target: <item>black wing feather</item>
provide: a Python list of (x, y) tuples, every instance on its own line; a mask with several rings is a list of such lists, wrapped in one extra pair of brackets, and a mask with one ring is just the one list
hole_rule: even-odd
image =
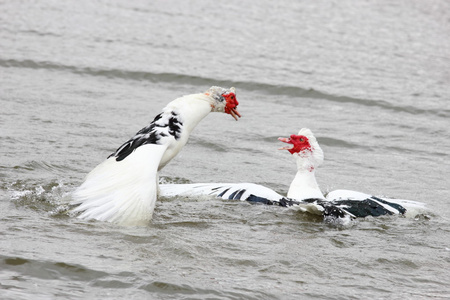
[(146, 144), (160, 144), (161, 137), (173, 136), (176, 141), (181, 137), (183, 123), (181, 122), (180, 117), (176, 112), (173, 111), (168, 113), (159, 113), (150, 124), (137, 132), (134, 137), (130, 139), (119, 147), (115, 152), (108, 156), (108, 158), (115, 157), (117, 161), (122, 161), (139, 147)]

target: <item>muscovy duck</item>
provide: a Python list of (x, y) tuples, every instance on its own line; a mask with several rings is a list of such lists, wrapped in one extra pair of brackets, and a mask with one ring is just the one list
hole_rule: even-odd
[(84, 219), (92, 219), (111, 222), (122, 225), (138, 226), (147, 224), (151, 219), (157, 198), (158, 186), (158, 173), (170, 160), (176, 156), (187, 142), (190, 134), (197, 124), (211, 112), (223, 112), (229, 114), (237, 121), (241, 116), (237, 109), (238, 103), (236, 96), (235, 88), (227, 89), (214, 86), (205, 92), (181, 97), (170, 102), (154, 119), (149, 125), (143, 128), (133, 137), (123, 144), (103, 162), (90, 172), (83, 183), (71, 195), (71, 204), (76, 206), (72, 212), (80, 213), (78, 217)]
[(287, 150), (291, 153), (297, 164), (297, 172), (291, 184), (286, 197), (266, 187), (250, 183), (209, 183), (187, 184), (160, 184), (161, 196), (169, 197), (182, 196), (188, 197), (206, 195), (211, 195), (225, 199), (230, 199), (261, 203), (286, 207), (294, 207), (305, 212), (323, 215), (324, 219), (329, 222), (345, 224), (357, 217), (377, 216), (397, 214), (404, 215), (409, 207), (413, 212), (424, 207), (423, 203), (407, 200), (378, 197), (363, 193), (347, 190), (337, 190), (329, 193), (325, 198), (316, 182), (315, 170), (324, 160), (323, 152), (311, 130), (304, 128), (299, 131), (298, 135), (292, 135), (288, 138), (279, 138), (279, 140), (290, 145), (280, 148), (280, 150)]

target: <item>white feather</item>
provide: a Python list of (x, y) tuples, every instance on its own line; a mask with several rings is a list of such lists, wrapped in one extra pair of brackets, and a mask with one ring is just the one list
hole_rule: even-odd
[(88, 174), (85, 181), (72, 195), (72, 204), (81, 204), (73, 210), (80, 213), (79, 218), (112, 222), (122, 225), (134, 226), (145, 225), (151, 219), (157, 197), (157, 171), (159, 163), (168, 145), (160, 145), (148, 144), (139, 147), (130, 155), (125, 159), (121, 161), (116, 161), (115, 157), (111, 157), (99, 165)]
[[(285, 197), (271, 189), (264, 186), (252, 183), (196, 183), (194, 184), (163, 184), (159, 185), (160, 189), (159, 195), (165, 197), (195, 197), (204, 196), (219, 197), (223, 199), (228, 199), (255, 202), (255, 199), (251, 199), (251, 196), (253, 196), (272, 201), (275, 203), (280, 201)], [(296, 203), (296, 204), (290, 207), (290, 208), (304, 212), (321, 215), (324, 209), (321, 206), (314, 203)]]
[(347, 200), (347, 199), (351, 200), (366, 199), (371, 197), (371, 195), (360, 192), (348, 190), (336, 190), (329, 192), (326, 197), (326, 199), (330, 201), (339, 200)]
[[(198, 183), (194, 184), (160, 184), (160, 196), (170, 197), (179, 196), (190, 197), (194, 196), (209, 195), (217, 197), (219, 194), (222, 199), (228, 199), (241, 200), (245, 201), (251, 195), (253, 195), (274, 201), (279, 201), (283, 196), (268, 188), (263, 186), (251, 183)], [(238, 196), (237, 194), (242, 190), (246, 190)]]

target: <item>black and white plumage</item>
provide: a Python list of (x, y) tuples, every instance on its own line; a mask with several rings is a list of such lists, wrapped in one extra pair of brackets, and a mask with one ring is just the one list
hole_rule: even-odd
[(238, 104), (234, 88), (226, 89), (219, 87), (212, 87), (204, 93), (189, 95), (178, 98), (169, 103), (154, 119), (150, 124), (139, 131), (130, 139), (123, 144), (102, 163), (92, 170), (87, 176), (83, 184), (73, 192), (71, 204), (77, 205), (72, 211), (81, 213), (79, 218), (112, 222), (122, 225), (145, 225), (151, 219), (157, 197), (158, 187), (158, 173), (171, 159), (175, 157), (187, 142), (190, 134), (197, 124), (211, 112), (224, 112), (231, 115), (237, 120), (240, 115), (236, 108)]
[(337, 190), (329, 193), (325, 198), (316, 182), (315, 170), (324, 161), (324, 154), (312, 132), (308, 129), (304, 128), (299, 131), (298, 135), (292, 135), (288, 138), (279, 138), (279, 140), (291, 145), (279, 149), (289, 151), (295, 159), (297, 167), (297, 172), (291, 184), (286, 197), (264, 186), (248, 183), (215, 183), (187, 184), (170, 184), (160, 185), (161, 195), (170, 197), (179, 196), (194, 196), (209, 195), (225, 199), (237, 200), (296, 208), (301, 211), (322, 215), (326, 221), (343, 224), (357, 217), (377, 216), (398, 214), (403, 215), (409, 211), (413, 214), (424, 207), (423, 203), (407, 200), (378, 197), (354, 191), (344, 190)]
[(162, 138), (170, 136), (177, 140), (180, 138), (183, 124), (177, 112), (171, 111), (169, 114), (159, 113), (149, 125), (137, 132), (135, 136), (126, 142), (107, 158), (114, 156), (117, 161), (121, 161), (139, 147), (146, 144), (160, 144)]

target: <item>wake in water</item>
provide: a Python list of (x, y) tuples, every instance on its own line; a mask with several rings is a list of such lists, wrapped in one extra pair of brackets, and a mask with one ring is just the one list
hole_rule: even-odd
[[(68, 204), (70, 200), (70, 196), (74, 188), (72, 184), (59, 180), (52, 180), (43, 184), (36, 184), (35, 182), (19, 180), (11, 184), (8, 188), (10, 194), (10, 198), (15, 205), (43, 213), (47, 213), (49, 216), (58, 218), (63, 217), (75, 217), (79, 214), (71, 212), (72, 206)], [(178, 195), (176, 196), (166, 196), (160, 197), (163, 206), (167, 207), (167, 205), (176, 207), (180, 207), (180, 203), (185, 206), (186, 202), (193, 203), (200, 203), (195, 205), (202, 205), (201, 202), (217, 200), (216, 195), (200, 195), (193, 197), (185, 197)], [(344, 227), (342, 222), (336, 222), (334, 218), (328, 219), (317, 218), (317, 216), (298, 210), (296, 210), (310, 222), (317, 223), (325, 222), (333, 227), (343, 228), (347, 228), (357, 225), (358, 219), (346, 223)], [(421, 206), (416, 209), (404, 215), (404, 217), (416, 220), (429, 220), (433, 216), (432, 212)], [(189, 184), (190, 180), (180, 177), (160, 177), (160, 183), (169, 185), (176, 184)], [(229, 203), (237, 203), (242, 202), (232, 199), (222, 199)], [(253, 203), (249, 202), (249, 209), (254, 209), (250, 207), (262, 203)], [(188, 206), (191, 210), (193, 206)]]

